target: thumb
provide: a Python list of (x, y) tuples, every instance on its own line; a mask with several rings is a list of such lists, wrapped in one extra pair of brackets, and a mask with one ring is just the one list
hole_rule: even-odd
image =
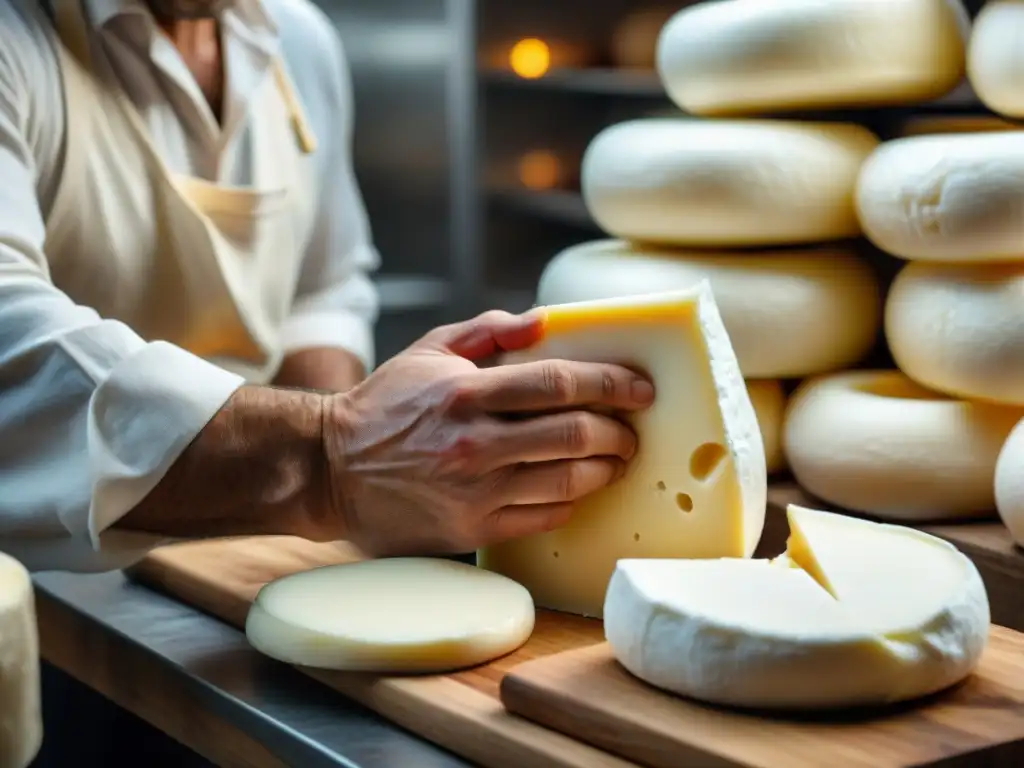
[(472, 361), (484, 359), (498, 354), (528, 348), (539, 341), (543, 333), (542, 314), (533, 311), (518, 315), (493, 309), (467, 321), (438, 328), (426, 335), (421, 343), (432, 348), (462, 357)]

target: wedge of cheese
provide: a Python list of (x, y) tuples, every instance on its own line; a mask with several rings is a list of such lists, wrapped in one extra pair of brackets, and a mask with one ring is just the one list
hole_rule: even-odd
[(753, 407), (708, 284), (703, 280), (688, 290), (544, 307), (544, 338), (532, 350), (508, 356), (506, 363), (556, 358), (596, 362), (617, 362), (643, 369), (653, 378), (657, 394), (655, 404), (635, 418), (639, 448), (623, 479), (579, 502), (570, 523), (559, 529), (486, 548), (477, 555), (480, 566), (500, 572), (527, 587), (540, 607), (600, 617), (608, 582), (619, 558), (689, 558), (746, 557), (752, 554), (762, 532), (766, 499), (766, 471), (764, 447)]
[(25, 768), (32, 763), (42, 743), (43, 729), (40, 693), (40, 660), (36, 618), (32, 585), (28, 572), (18, 561), (0, 553), (0, 766), (7, 768)]
[(605, 635), (617, 659), (630, 672), (654, 686), (714, 704), (775, 709), (814, 709), (886, 704), (935, 693), (964, 679), (976, 666), (986, 645), (990, 616), (986, 591), (974, 564), (949, 543), (915, 530), (791, 506), (788, 512), (791, 534), (786, 555), (774, 560), (621, 560), (610, 583), (604, 610)]
[(289, 663), (325, 669), (387, 673), (435, 673), (477, 665), (514, 651), (528, 639), (534, 627), (535, 610), (527, 589), (495, 573), (453, 561), (425, 558), (392, 558), (324, 567), (274, 580), (259, 592), (246, 618), (246, 636), (253, 647), (268, 656)]

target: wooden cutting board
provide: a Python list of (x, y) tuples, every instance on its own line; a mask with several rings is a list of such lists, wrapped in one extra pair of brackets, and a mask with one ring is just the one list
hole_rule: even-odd
[(613, 658), (607, 644), (603, 643), (524, 663), (505, 676), (501, 688), (502, 701), (510, 711), (651, 768), (822, 768), (937, 768), (1024, 765), (1024, 636), (1010, 630), (993, 626), (990, 643), (976, 674), (961, 686), (912, 707), (834, 719), (775, 719), (705, 706), (661, 692), (628, 674)]
[[(485, 666), (444, 676), (384, 677), (299, 668), (305, 673), (375, 711), (395, 723), (485, 768), (630, 768), (634, 764), (508, 713), (501, 704), (499, 692), (500, 681), (507, 671), (523, 662), (603, 642), (601, 622), (540, 610), (533, 635), (521, 650)], [(179, 544), (158, 549), (128, 573), (131, 577), (242, 629), (249, 607), (259, 588), (272, 579), (314, 567), (358, 560), (359, 552), (345, 544), (315, 544), (298, 539), (274, 537)]]
[[(989, 599), (993, 623), (1024, 633), (1024, 552), (1014, 544), (1007, 528), (996, 519), (989, 521), (979, 521), (951, 524), (914, 526), (953, 544), (974, 562), (985, 584)], [(835, 506), (811, 496), (794, 483), (778, 483), (769, 488), (767, 520), (761, 549), (764, 555), (775, 555), (784, 550), (788, 526), (785, 519), (785, 509), (788, 504), (795, 503), (818, 509), (835, 510)]]

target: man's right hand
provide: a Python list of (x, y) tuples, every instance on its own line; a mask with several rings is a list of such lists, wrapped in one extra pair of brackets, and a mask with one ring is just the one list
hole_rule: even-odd
[(470, 321), (437, 329), (388, 362), (351, 391), (328, 398), (324, 406), (324, 444), (328, 462), (332, 520), (324, 520), (324, 537), (340, 531), (371, 556), (467, 552), (480, 546), (555, 528), (568, 521), (574, 501), (618, 479), (636, 448), (635, 434), (618, 416), (649, 406), (655, 394), (650, 382), (624, 367), (557, 360), (484, 368), (476, 364), (502, 352), (528, 348), (540, 338), (540, 317), (490, 311)]

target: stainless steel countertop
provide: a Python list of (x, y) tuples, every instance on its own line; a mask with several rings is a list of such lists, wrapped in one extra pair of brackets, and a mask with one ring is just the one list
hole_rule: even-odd
[(117, 653), (142, 654), (164, 667), (192, 689), (208, 714), (240, 729), (286, 764), (300, 768), (464, 768), (470, 764), (395, 726), (291, 668), (253, 652), (241, 632), (129, 580), (120, 572), (97, 575), (51, 573), (36, 575), (37, 599), (49, 611), (71, 612), (89, 628), (89, 642), (118, 644)]

